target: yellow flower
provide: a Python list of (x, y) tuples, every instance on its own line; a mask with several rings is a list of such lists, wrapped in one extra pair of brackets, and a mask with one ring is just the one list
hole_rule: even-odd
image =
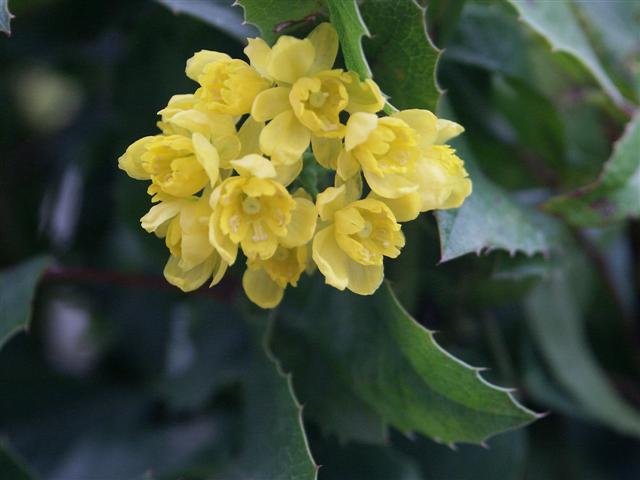
[(325, 278), (327, 283), (341, 290), (346, 288), (358, 294), (365, 295), (373, 294), (382, 281), (384, 272), (383, 256), (394, 258), (398, 256), (405, 241), (400, 227), (391, 211), (383, 202), (369, 198), (348, 203), (346, 184), (339, 187), (331, 187), (319, 194), (316, 202), (320, 218), (328, 224), (314, 236), (312, 252), (313, 259)]
[(264, 76), (274, 81), (277, 85), (258, 94), (251, 109), (252, 117), (259, 122), (270, 121), (260, 135), (260, 148), (277, 164), (291, 164), (298, 160), (311, 141), (314, 152), (323, 165), (332, 165), (336, 160), (329, 154), (339, 151), (335, 147), (344, 133), (344, 126), (340, 121), (339, 115), (343, 111), (353, 112), (360, 111), (377, 112), (384, 106), (384, 100), (377, 85), (371, 80), (360, 81), (356, 74), (338, 69), (332, 70), (338, 50), (338, 38), (335, 30), (329, 23), (323, 23), (314, 29), (305, 40), (282, 35), (271, 49), (261, 38), (250, 39), (245, 51), (253, 66)]
[(247, 268), (242, 279), (243, 288), (251, 301), (263, 308), (274, 308), (279, 304), (283, 297), (286, 287), (290, 284), (295, 287), (300, 276), (307, 266), (307, 245), (291, 248), (279, 246), (271, 258), (264, 260), (259, 258), (247, 260)]
[(152, 195), (160, 194), (155, 200), (165, 198), (163, 194), (175, 197), (187, 197), (193, 195), (201, 190), (210, 183), (215, 185), (219, 174), (219, 157), (217, 151), (203, 135), (195, 133), (192, 138), (176, 135), (159, 135), (143, 138), (133, 143), (119, 159), (119, 168), (123, 169), (133, 178), (152, 181), (148, 191)]
[(369, 113), (357, 113), (351, 116), (348, 122), (343, 149), (338, 157), (337, 168), (338, 175), (343, 178), (349, 178), (361, 169), (372, 191), (371, 197), (385, 202), (397, 215), (399, 222), (414, 219), (421, 211), (458, 207), (471, 192), (471, 183), (461, 161), (452, 148), (440, 144), (464, 131), (461, 126), (453, 122), (436, 118), (430, 111), (414, 109), (395, 113), (389, 117), (379, 118)]
[(317, 212), (313, 202), (303, 198), (293, 198), (282, 184), (275, 180), (276, 172), (270, 161), (254, 153), (231, 162), (239, 175), (228, 178), (213, 191), (210, 201), (213, 212), (210, 223), (210, 241), (229, 265), (235, 262), (239, 244), (248, 259), (269, 259), (280, 245), (290, 248), (303, 245), (309, 241), (314, 233), (317, 217)]
[(200, 198), (193, 197), (164, 201), (154, 206), (141, 220), (142, 227), (149, 232), (153, 232), (161, 238), (165, 238), (165, 242), (170, 252), (170, 256), (164, 269), (164, 275), (168, 282), (176, 286), (185, 292), (197, 289), (211, 277), (210, 287), (216, 284), (222, 279), (228, 265), (220, 256), (210, 243), (208, 236), (208, 224), (212, 212), (207, 199), (204, 195)]
[(190, 137), (195, 133), (199, 133), (209, 140), (216, 149), (220, 159), (220, 168), (231, 169), (229, 161), (239, 157), (241, 146), (240, 140), (235, 126), (236, 120), (232, 116), (213, 112), (199, 103), (194, 95), (190, 94), (173, 96), (166, 107), (159, 112), (161, 119), (158, 126), (166, 136), (175, 134)]
[(253, 68), (244, 61), (237, 59), (233, 59), (226, 54), (212, 51), (203, 50), (193, 55), (187, 62), (186, 71), (187, 76), (201, 85), (196, 92), (195, 96), (214, 112), (233, 115), (242, 115), (250, 112), (252, 104), (257, 94), (271, 86), (271, 82), (262, 76)]

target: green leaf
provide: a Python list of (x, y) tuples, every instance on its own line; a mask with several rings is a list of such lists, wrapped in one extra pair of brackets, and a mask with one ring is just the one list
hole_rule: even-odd
[(591, 72), (593, 76), (617, 106), (624, 109), (628, 108), (628, 101), (624, 98), (603, 67), (592, 48), (586, 35), (581, 26), (578, 18), (572, 7), (572, 2), (566, 1), (522, 0), (508, 0), (518, 13), (522, 21), (529, 25), (532, 29), (546, 39), (553, 51), (564, 52), (573, 57)]
[[(240, 460), (221, 478), (236, 479), (261, 478), (277, 480), (313, 480), (317, 478), (317, 469), (308, 446), (302, 421), (302, 407), (298, 402), (292, 387), (291, 376), (283, 373), (277, 361), (264, 344), (264, 352), (255, 351), (244, 384), (246, 408), (244, 434), (244, 447)], [(252, 320), (263, 322), (262, 329), (266, 319), (262, 316)], [(254, 326), (254, 333), (261, 329)]]
[(31, 307), (38, 282), (50, 262), (49, 257), (39, 256), (22, 263), (15, 267), (0, 273), (0, 349), (15, 333), (28, 328), (31, 318)]
[(639, 112), (628, 125), (623, 135), (614, 146), (613, 154), (605, 165), (600, 178), (593, 183), (576, 191), (553, 198), (545, 204), (545, 208), (549, 211), (560, 215), (570, 223), (577, 226), (599, 226), (624, 220), (629, 217), (638, 218), (640, 214), (640, 115)]
[[(327, 375), (335, 375), (386, 422), (404, 432), (418, 432), (444, 443), (464, 442), (479, 443), (497, 433), (524, 425), (536, 418), (535, 414), (518, 404), (507, 390), (493, 386), (479, 376), (480, 369), (471, 367), (446, 352), (436, 343), (433, 332), (422, 327), (401, 307), (390, 288), (386, 283), (370, 298), (336, 290), (321, 283), (321, 277), (310, 281), (310, 291), (300, 287), (288, 293), (280, 321), (288, 329), (302, 333), (310, 339), (310, 343), (326, 357)], [(293, 370), (293, 377), (305, 374), (305, 363)], [(325, 395), (323, 385), (319, 384), (315, 394)], [(309, 357), (315, 353), (309, 350)]]
[(205, 22), (227, 33), (231, 36), (243, 42), (249, 37), (255, 37), (258, 33), (254, 28), (248, 25), (243, 21), (241, 12), (237, 9), (230, 9), (229, 1), (221, 0), (155, 0), (168, 8), (175, 14), (186, 14)]
[(322, 11), (323, 0), (297, 0), (293, 2), (289, 0), (237, 0), (236, 4), (240, 5), (244, 10), (244, 15), (246, 22), (254, 25), (260, 30), (262, 38), (269, 43), (273, 43), (280, 32), (289, 27), (311, 21)]
[(327, 0), (331, 22), (338, 32), (341, 47), (347, 69), (357, 72), (362, 79), (371, 77), (371, 71), (364, 55), (362, 44), (362, 36), (370, 36), (366, 25), (364, 23), (356, 0)]
[(366, 0), (360, 7), (363, 19), (374, 36), (364, 41), (365, 51), (375, 79), (395, 107), (400, 109), (421, 108), (435, 111), (441, 92), (436, 81), (436, 69), (440, 52), (433, 44), (426, 30), (425, 9), (421, 7), (413, 0)]
[(542, 282), (532, 291), (525, 304), (529, 326), (555, 378), (590, 417), (626, 434), (640, 436), (640, 412), (636, 411), (621, 398), (606, 378), (606, 374), (598, 365), (590, 350), (581, 319), (583, 314), (576, 298), (575, 284), (581, 279), (568, 276), (566, 269), (555, 271), (546, 281)]
[(0, 441), (0, 478), (4, 479), (19, 480), (33, 480), (36, 478), (29, 469), (13, 452), (4, 442)]
[(502, 249), (511, 253), (520, 252), (530, 255), (549, 252), (553, 243), (551, 238), (552, 227), (551, 220), (539, 212), (519, 204), (504, 190), (492, 182), (478, 169), (472, 156), (465, 143), (457, 141), (458, 154), (464, 161), (473, 183), (473, 192), (459, 209), (443, 210), (435, 212), (438, 225), (441, 247), (441, 261), (444, 262), (469, 253), (479, 254), (484, 250)]
[(0, 31), (4, 32), (8, 35), (12, 34), (11, 33), (10, 25), (10, 21), (13, 17), (8, 8), (8, 0), (0, 0)]

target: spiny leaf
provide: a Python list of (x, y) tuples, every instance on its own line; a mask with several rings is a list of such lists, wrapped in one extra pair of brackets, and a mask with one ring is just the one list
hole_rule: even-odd
[(229, 8), (229, 2), (221, 0), (156, 0), (176, 14), (184, 13), (207, 23), (225, 32), (231, 36), (241, 41), (245, 41), (246, 38), (257, 36), (257, 31), (253, 28), (242, 21), (242, 16), (239, 9), (233, 9)]
[[(288, 294), (281, 322), (276, 324), (276, 336), (278, 328), (287, 328), (313, 339), (308, 357), (319, 353), (325, 356), (328, 376), (335, 375), (358, 397), (385, 421), (403, 432), (418, 432), (448, 444), (455, 442), (481, 443), (488, 437), (509, 429), (524, 425), (535, 419), (537, 415), (518, 404), (507, 390), (493, 386), (481, 378), (478, 369), (471, 367), (447, 353), (436, 343), (433, 333), (420, 325), (400, 306), (391, 289), (386, 283), (370, 298), (336, 290), (321, 283), (321, 279), (315, 278), (308, 291), (298, 288)], [(305, 375), (305, 363), (294, 366), (293, 376)], [(325, 389), (319, 385), (315, 395), (325, 395)]]
[(530, 208), (524, 207), (511, 198), (507, 192), (489, 180), (477, 167), (470, 151), (461, 140), (456, 142), (459, 156), (464, 159), (465, 165), (473, 182), (473, 192), (459, 209), (441, 210), (435, 213), (438, 225), (441, 247), (441, 261), (444, 262), (469, 253), (479, 254), (483, 251), (501, 249), (511, 253), (520, 252), (530, 255), (539, 253), (546, 254), (550, 249), (553, 243), (549, 237), (554, 234), (552, 220)]
[(14, 18), (10, 12), (8, 8), (8, 0), (0, 0), (0, 30), (8, 35), (12, 34), (11, 33), (10, 24), (11, 19)]
[(581, 320), (583, 314), (576, 299), (575, 285), (578, 280), (569, 276), (565, 264), (565, 269), (556, 271), (534, 289), (525, 303), (530, 328), (555, 378), (578, 403), (590, 417), (612, 427), (618, 431), (640, 437), (640, 412), (636, 411), (622, 399), (611, 385), (590, 351)]
[(253, 24), (260, 30), (262, 36), (267, 42), (272, 43), (276, 40), (278, 34), (283, 30), (291, 26), (305, 22), (312, 19), (322, 11), (323, 0), (297, 0), (293, 2), (289, 0), (237, 0), (236, 4), (243, 7), (246, 22)]
[(421, 7), (413, 0), (368, 0), (361, 5), (362, 17), (373, 35), (364, 41), (365, 50), (375, 79), (382, 89), (390, 98), (390, 102), (399, 109), (422, 108), (435, 111), (441, 92), (437, 84), (436, 69), (440, 52), (433, 44), (426, 30), (425, 9)]
[(579, 62), (589, 71), (616, 105), (623, 109), (629, 109), (629, 102), (624, 98), (603, 67), (591, 46), (572, 8), (571, 2), (565, 1), (521, 0), (508, 0), (518, 13), (522, 21), (529, 25), (532, 29), (545, 38), (554, 51), (564, 52), (575, 58)]
[(629, 217), (640, 218), (640, 112), (628, 125), (624, 133), (615, 145), (612, 155), (606, 164), (599, 179), (593, 183), (576, 191), (553, 198), (545, 204), (545, 208), (549, 211), (560, 215), (572, 224), (579, 226), (599, 226), (623, 220)]
[(357, 72), (362, 79), (371, 77), (371, 71), (364, 55), (362, 44), (362, 36), (371, 36), (362, 18), (356, 0), (327, 0), (331, 22), (337, 30), (346, 66), (350, 70)]
[(28, 328), (31, 318), (31, 308), (37, 284), (45, 269), (50, 262), (49, 257), (39, 256), (0, 273), (0, 347), (17, 332)]
[[(302, 419), (302, 407), (298, 402), (292, 387), (291, 375), (285, 375), (266, 344), (266, 337), (260, 347), (256, 345), (244, 383), (245, 402), (246, 408), (244, 432), (245, 443), (240, 460), (221, 478), (236, 479), (261, 478), (277, 480), (315, 480), (317, 476), (317, 468), (308, 447)], [(259, 338), (268, 335), (263, 333), (268, 322), (262, 317), (248, 320), (253, 324), (254, 341), (258, 344)]]

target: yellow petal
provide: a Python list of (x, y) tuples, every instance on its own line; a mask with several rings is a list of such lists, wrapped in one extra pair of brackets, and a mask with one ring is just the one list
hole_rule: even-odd
[(260, 155), (256, 154), (249, 154), (237, 160), (234, 160), (230, 162), (234, 169), (242, 176), (251, 176), (264, 179), (265, 178), (272, 178), (276, 177), (276, 171), (272, 162)]
[(314, 237), (312, 249), (312, 257), (318, 268), (325, 277), (326, 283), (340, 290), (344, 290), (349, 283), (348, 270), (348, 263), (349, 259), (346, 253), (342, 251), (336, 241), (334, 233), (334, 226), (332, 225), (318, 232)]
[(411, 180), (403, 176), (395, 174), (387, 174), (380, 176), (366, 169), (364, 171), (365, 178), (368, 184), (374, 192), (383, 197), (388, 198), (397, 198), (416, 191), (418, 190), (418, 184)]
[(378, 118), (375, 114), (363, 112), (352, 114), (347, 123), (345, 137), (345, 149), (349, 151), (366, 141), (370, 134), (376, 127), (378, 123)]
[(272, 119), (280, 113), (291, 109), (291, 105), (289, 101), (289, 94), (291, 89), (287, 87), (273, 87), (259, 93), (254, 100), (251, 111), (251, 115), (257, 122), (264, 122)]
[(375, 292), (382, 282), (384, 275), (384, 268), (382, 264), (378, 265), (362, 265), (347, 256), (347, 269), (348, 283), (347, 288), (354, 293), (361, 295), (370, 295)]
[(141, 162), (141, 157), (146, 151), (146, 143), (155, 138), (154, 136), (147, 136), (138, 140), (129, 146), (126, 151), (118, 160), (118, 167), (123, 170), (132, 178), (139, 180), (149, 180), (150, 176), (143, 168)]
[(185, 201), (181, 200), (176, 200), (174, 201), (170, 201), (162, 202), (152, 207), (147, 214), (144, 215), (141, 219), (141, 225), (143, 229), (150, 233), (155, 231), (165, 223), (180, 213), (180, 211), (185, 204)]
[(297, 206), (291, 211), (291, 220), (287, 227), (287, 235), (279, 240), (284, 247), (291, 248), (303, 245), (310, 241), (315, 231), (318, 215), (316, 207), (311, 201), (300, 197), (293, 198)]
[(334, 183), (336, 187), (345, 186), (345, 203), (347, 204), (361, 199), (363, 190), (363, 184), (362, 175), (358, 173), (359, 174), (354, 175), (348, 179), (344, 180), (337, 175), (335, 176)]
[(271, 279), (264, 269), (260, 268), (254, 269), (247, 268), (242, 279), (242, 284), (247, 297), (254, 303), (260, 307), (266, 309), (275, 307), (279, 304), (283, 297), (284, 289)]
[(443, 119), (437, 119), (437, 137), (434, 143), (439, 144), (443, 144), (449, 140), (459, 135), (464, 132), (464, 128), (460, 125), (455, 122), (449, 120)]
[(219, 177), (219, 170), (220, 160), (216, 149), (204, 136), (199, 133), (194, 133), (192, 137), (193, 146), (196, 158), (207, 174), (211, 185), (215, 185)]
[(374, 192), (371, 192), (368, 197), (381, 201), (391, 209), (398, 222), (405, 222), (413, 220), (420, 214), (422, 202), (420, 194), (415, 192), (393, 199), (381, 197)]
[(346, 187), (343, 185), (338, 187), (329, 187), (317, 195), (316, 201), (316, 205), (320, 218), (324, 221), (328, 221), (332, 220), (336, 211), (342, 208), (346, 205)]
[(315, 49), (315, 56), (314, 61), (309, 70), (309, 74), (313, 74), (324, 70), (328, 70), (332, 69), (337, 55), (339, 43), (337, 33), (334, 27), (329, 23), (324, 22), (317, 26), (307, 37)]
[(384, 106), (385, 100), (377, 84), (371, 79), (360, 80), (359, 76), (354, 72), (347, 72), (346, 74), (350, 81), (345, 84), (349, 98), (349, 102), (346, 109), (349, 113), (365, 112), (372, 113), (379, 112)]
[(311, 135), (311, 142), (313, 153), (319, 164), (326, 168), (335, 170), (337, 167), (337, 162), (342, 146), (342, 141), (338, 138), (331, 138), (319, 137), (315, 135)]
[(222, 279), (227, 270), (228, 265), (220, 256), (216, 251), (212, 255), (213, 262), (212, 275), (212, 279), (209, 286), (211, 287), (218, 284)]
[(274, 179), (286, 187), (292, 183), (299, 175), (302, 170), (303, 166), (302, 157), (296, 162), (289, 165), (273, 165), (276, 171), (276, 175)]
[(261, 132), (264, 127), (264, 123), (256, 121), (253, 117), (248, 117), (238, 131), (238, 135), (241, 145), (241, 150), (238, 156), (243, 157), (249, 154), (261, 154), (259, 143), (259, 137)]
[(438, 133), (437, 122), (440, 122), (433, 113), (427, 110), (421, 109), (409, 109), (393, 113), (392, 117), (401, 119), (417, 132), (419, 140), (419, 144), (420, 148), (426, 148), (433, 144), (436, 140)]
[(230, 60), (229, 55), (219, 52), (205, 50), (201, 50), (193, 55), (187, 62), (186, 67), (186, 74), (191, 80), (197, 81), (205, 66), (209, 64), (223, 60)]
[(310, 132), (298, 121), (293, 112), (289, 110), (281, 113), (274, 118), (262, 131), (260, 135), (260, 145), (261, 149), (265, 154), (270, 156), (273, 162), (277, 164), (291, 164), (298, 161), (308, 146), (310, 141)]
[(346, 180), (352, 177), (360, 171), (360, 166), (353, 155), (347, 150), (343, 149), (340, 153), (337, 160), (337, 176), (335, 177), (339, 177), (343, 180)]
[(180, 265), (180, 258), (175, 256), (171, 255), (164, 269), (164, 276), (169, 283), (181, 289), (182, 291), (187, 292), (195, 290), (205, 283), (212, 274), (213, 270), (214, 262), (210, 259), (190, 269), (183, 269)]
[(244, 51), (245, 55), (250, 59), (250, 65), (254, 68), (263, 76), (268, 76), (267, 68), (269, 57), (271, 53), (271, 49), (263, 39), (259, 38), (255, 38), (251, 39), (248, 39), (248, 44)]
[(315, 53), (313, 45), (309, 39), (299, 39), (289, 36), (280, 36), (271, 50), (269, 57), (267, 68), (268, 76), (278, 81), (292, 84), (299, 78), (306, 75), (314, 60)]
[(210, 218), (209, 227), (209, 240), (222, 258), (227, 264), (232, 265), (235, 261), (237, 256), (238, 246), (226, 235), (222, 232), (220, 224), (220, 209), (216, 209), (220, 193), (220, 186), (214, 190), (211, 196), (210, 204), (213, 210), (213, 213)]

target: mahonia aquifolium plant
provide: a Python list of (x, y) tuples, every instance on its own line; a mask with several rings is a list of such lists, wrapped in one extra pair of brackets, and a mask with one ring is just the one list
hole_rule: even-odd
[[(134, 179), (151, 181), (148, 192), (154, 205), (141, 220), (142, 228), (164, 239), (170, 253), (164, 272), (167, 281), (184, 291), (195, 290), (209, 280), (213, 287), (237, 259), (239, 247), (247, 260), (242, 284), (249, 299), (264, 309), (278, 306), (288, 285), (296, 286), (302, 272), (312, 272), (315, 264), (330, 285), (366, 296), (376, 291), (383, 279), (383, 257), (397, 258), (405, 242), (400, 223), (415, 219), (423, 211), (459, 207), (473, 188), (461, 160), (445, 142), (464, 131), (460, 125), (415, 108), (380, 117), (386, 99), (372, 79), (361, 80), (356, 73), (333, 68), (338, 50), (338, 35), (331, 25), (323, 22), (304, 39), (282, 35), (271, 48), (261, 38), (249, 39), (245, 52), (251, 63), (214, 51), (200, 51), (187, 61), (186, 75), (200, 85), (193, 94), (175, 95), (160, 113), (160, 134), (137, 139), (119, 159), (119, 167)], [(303, 170), (303, 158), (309, 147), (320, 167), (335, 172), (333, 184), (313, 198), (303, 189), (290, 187)]]

